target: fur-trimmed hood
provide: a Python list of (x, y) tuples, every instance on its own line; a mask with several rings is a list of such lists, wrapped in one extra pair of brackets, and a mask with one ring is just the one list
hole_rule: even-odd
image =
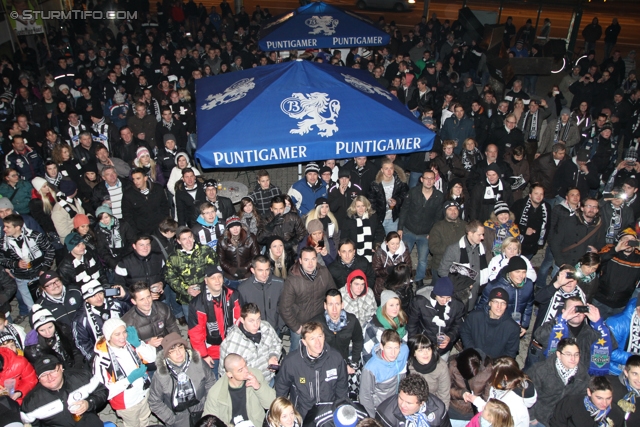
[[(162, 357), (160, 352), (156, 361), (157, 372), (162, 375), (169, 375), (168, 369), (166, 363), (166, 358)], [(187, 349), (189, 354), (192, 362), (198, 364), (201, 360), (200, 356), (198, 352), (191, 349)]]

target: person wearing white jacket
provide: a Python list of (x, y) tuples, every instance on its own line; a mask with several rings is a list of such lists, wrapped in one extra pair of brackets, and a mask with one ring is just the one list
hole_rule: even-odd
[(524, 259), (524, 260), (527, 265), (526, 277), (535, 283), (537, 279), (537, 274), (529, 259), (522, 255), (521, 254), (521, 243), (517, 238), (511, 237), (506, 237), (501, 246), (501, 254), (493, 257), (488, 265), (489, 275), (488, 281), (491, 281), (497, 278), (502, 268), (506, 266), (509, 262), (509, 259), (515, 256), (519, 256)]
[[(489, 398), (493, 398), (501, 401), (508, 406), (513, 417), (514, 427), (529, 427), (530, 423), (528, 408), (531, 408), (537, 402), (537, 393), (532, 381), (520, 369), (515, 359), (508, 357), (499, 357), (493, 361), (493, 375), (490, 382), (491, 386), (489, 394)], [(486, 404), (482, 397), (466, 392), (463, 396), (464, 400), (473, 403), (477, 408), (479, 413), (483, 410)]]
[(141, 341), (134, 327), (129, 327), (120, 319), (114, 318), (106, 321), (103, 326), (103, 337), (95, 344), (95, 351), (96, 355), (93, 362), (93, 372), (107, 388), (109, 392), (108, 401), (119, 417), (123, 419), (124, 427), (146, 427), (151, 413), (148, 403), (148, 394), (150, 383), (150, 379), (147, 373), (147, 364), (156, 362), (156, 348)]

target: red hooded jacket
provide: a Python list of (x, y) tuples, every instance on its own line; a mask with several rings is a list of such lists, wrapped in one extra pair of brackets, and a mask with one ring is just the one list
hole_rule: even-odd
[(6, 380), (11, 379), (15, 379), (15, 391), (20, 391), (21, 395), (16, 401), (21, 405), (24, 398), (37, 384), (38, 380), (34, 369), (25, 357), (18, 355), (8, 348), (0, 347), (0, 356), (4, 361), (0, 375), (0, 386), (4, 386)]

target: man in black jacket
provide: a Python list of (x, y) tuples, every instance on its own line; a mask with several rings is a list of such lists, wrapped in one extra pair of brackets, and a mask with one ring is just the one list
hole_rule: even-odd
[(143, 169), (137, 168), (132, 172), (132, 180), (135, 185), (124, 191), (122, 199), (122, 218), (126, 221), (139, 233), (151, 234), (157, 229), (160, 222), (166, 218), (169, 214), (169, 203), (163, 187), (156, 183), (148, 182), (149, 178)]
[(205, 201), (209, 202), (217, 208), (217, 215), (220, 221), (225, 222), (229, 217), (234, 216), (236, 212), (233, 206), (233, 202), (229, 198), (217, 195), (218, 184), (215, 179), (209, 179), (204, 182), (203, 186), (205, 193)]
[(360, 195), (366, 195), (369, 189), (363, 190), (360, 186), (351, 182), (351, 171), (345, 167), (341, 167), (338, 173), (338, 183), (329, 189), (327, 196), (331, 212), (334, 214), (339, 224), (345, 224), (347, 217), (347, 210), (355, 198)]
[(354, 315), (345, 311), (341, 293), (338, 289), (330, 289), (325, 293), (324, 312), (312, 319), (312, 322), (318, 322), (322, 327), (326, 338), (326, 343), (341, 354), (347, 364), (347, 370), (350, 375), (355, 374), (355, 369), (360, 363), (362, 350), (364, 342), (363, 333), (360, 323)]
[(563, 338), (558, 344), (555, 354), (547, 359), (536, 364), (528, 370), (527, 374), (535, 386), (538, 398), (535, 405), (529, 409), (530, 418), (545, 426), (549, 426), (549, 420), (553, 414), (554, 408), (558, 401), (568, 395), (581, 393), (587, 387), (589, 380), (588, 370), (580, 364), (580, 359), (587, 356), (581, 354), (575, 338)]
[[(429, 392), (429, 387), (425, 379), (420, 374), (410, 374), (401, 380), (399, 386), (399, 392), (397, 396), (392, 396), (384, 401), (377, 407), (376, 412), (375, 419), (381, 423), (383, 427), (402, 427), (412, 425), (427, 425), (431, 427), (451, 427), (451, 422), (445, 404), (437, 397)], [(421, 422), (413, 421), (417, 417)]]
[(544, 201), (544, 187), (538, 183), (534, 183), (531, 187), (529, 196), (514, 202), (511, 209), (515, 216), (517, 225), (523, 238), (521, 254), (530, 259), (537, 253), (538, 249), (544, 245), (548, 236), (548, 232), (551, 221), (551, 209), (548, 203)]
[(437, 343), (438, 349), (441, 356), (447, 355), (459, 337), (459, 330), (462, 325), (466, 309), (458, 299), (453, 299), (454, 285), (449, 277), (443, 277), (438, 279), (429, 297), (417, 294), (412, 301), (407, 331), (410, 337), (419, 334), (425, 334), (433, 343)]
[(39, 276), (39, 282), (41, 295), (35, 303), (40, 305), (51, 312), (56, 321), (66, 324), (71, 327), (73, 319), (78, 308), (82, 306), (83, 299), (82, 294), (78, 288), (74, 287), (68, 287), (63, 284), (57, 273), (53, 270), (48, 270)]
[(199, 206), (205, 202), (205, 192), (202, 182), (197, 180), (193, 169), (187, 167), (182, 170), (182, 181), (176, 185), (175, 198), (177, 218), (179, 226), (187, 226), (191, 228), (196, 224), (196, 220), (199, 214)]
[(284, 286), (284, 282), (281, 278), (274, 276), (271, 272), (269, 259), (263, 255), (257, 255), (251, 262), (251, 269), (252, 275), (238, 286), (238, 291), (242, 306), (248, 303), (254, 303), (259, 307), (263, 320), (267, 322), (281, 335), (282, 329), (285, 325), (278, 308), (281, 293)]
[(368, 283), (375, 283), (375, 273), (371, 263), (363, 256), (356, 254), (356, 246), (354, 242), (348, 239), (340, 241), (338, 248), (338, 257), (328, 267), (336, 285), (340, 288), (345, 286), (347, 282), (347, 278), (352, 271), (361, 270), (365, 273)]
[(415, 279), (417, 286), (421, 287), (426, 274), (429, 249), (428, 235), (433, 225), (443, 218), (443, 211), (444, 195), (434, 187), (435, 181), (435, 173), (431, 170), (426, 170), (420, 179), (421, 184), (409, 190), (401, 211), (398, 224), (398, 233), (410, 253), (417, 244), (418, 254), (418, 262)]
[[(63, 369), (60, 361), (54, 356), (47, 355), (36, 361), (34, 366), (39, 382), (24, 398), (21, 409), (22, 422), (38, 425), (45, 427), (74, 427), (78, 425), (72, 415), (77, 414), (82, 416), (80, 424), (86, 426), (99, 426), (103, 424), (96, 412), (107, 404), (108, 391), (104, 385), (100, 382), (98, 376), (93, 376), (89, 371), (82, 369)], [(70, 401), (75, 405), (69, 405)]]
[(301, 339), (301, 344), (298, 350), (289, 353), (282, 363), (275, 384), (276, 396), (281, 397), (288, 396), (303, 419), (316, 402), (346, 401), (348, 396), (348, 379), (346, 363), (340, 353), (325, 343), (325, 334), (321, 324), (314, 322), (310, 322), (303, 324), (300, 331)]
[(297, 247), (302, 238), (307, 235), (306, 229), (299, 215), (293, 212), (285, 212), (285, 202), (282, 195), (272, 197), (270, 212), (265, 215), (264, 220), (265, 225), (258, 235), (258, 242), (262, 245), (266, 245), (270, 237), (275, 235), (283, 239), (285, 250), (289, 252), (295, 260)]
[(162, 350), (161, 342), (164, 337), (172, 332), (180, 334), (178, 324), (169, 307), (163, 303), (156, 300), (159, 295), (157, 284), (151, 287), (145, 282), (140, 281), (135, 283), (129, 288), (131, 296), (131, 301), (134, 306), (121, 319), (129, 326), (134, 326), (140, 339), (146, 343), (156, 348), (158, 352)]
[(506, 313), (509, 297), (504, 289), (497, 287), (490, 292), (488, 310), (476, 310), (470, 313), (461, 328), (460, 333), (464, 348), (474, 348), (479, 349), (492, 358), (507, 356), (515, 358), (519, 351), (521, 327), (511, 318), (510, 313)]
[(602, 421), (604, 425), (617, 426), (623, 426), (625, 422), (624, 414), (618, 405), (613, 402), (613, 393), (611, 384), (606, 377), (602, 376), (591, 377), (586, 393), (569, 395), (557, 403), (549, 424), (550, 426), (557, 427), (590, 426), (599, 425), (594, 419), (594, 414), (607, 413)]
[(373, 163), (368, 161), (366, 156), (354, 157), (354, 160), (346, 163), (343, 167), (350, 171), (351, 175), (350, 182), (357, 185), (362, 189), (364, 195), (370, 191), (371, 184), (375, 179), (378, 170)]

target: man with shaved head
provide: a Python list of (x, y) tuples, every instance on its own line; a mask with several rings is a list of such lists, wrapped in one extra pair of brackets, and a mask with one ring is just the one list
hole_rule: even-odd
[(221, 419), (226, 425), (237, 425), (243, 421), (249, 421), (255, 426), (261, 426), (265, 417), (265, 412), (276, 397), (274, 389), (269, 386), (260, 370), (248, 367), (243, 357), (235, 353), (231, 353), (226, 356), (223, 361), (225, 373), (215, 384), (208, 393), (204, 408), (203, 415), (214, 415)]

